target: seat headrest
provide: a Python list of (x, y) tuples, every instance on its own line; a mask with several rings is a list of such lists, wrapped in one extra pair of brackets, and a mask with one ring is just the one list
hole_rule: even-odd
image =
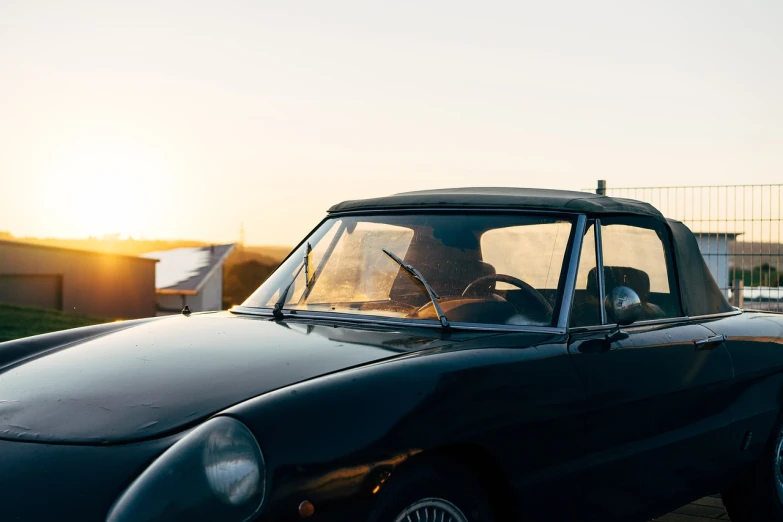
[[(641, 270), (629, 267), (615, 266), (604, 266), (604, 271), (605, 289), (607, 294), (617, 286), (627, 286), (634, 290), (642, 301), (646, 301), (649, 295), (650, 289), (650, 282), (649, 275), (645, 272)], [(588, 274), (587, 279), (587, 291), (596, 297), (599, 297), (599, 292), (597, 278), (597, 268), (592, 268)]]

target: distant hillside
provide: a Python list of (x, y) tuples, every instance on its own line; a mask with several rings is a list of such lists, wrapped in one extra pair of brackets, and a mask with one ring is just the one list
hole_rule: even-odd
[(5, 239), (22, 242), (57, 247), (92, 251), (112, 254), (131, 255), (138, 255), (148, 252), (184, 247), (204, 246), (208, 243), (192, 240), (150, 240), (122, 239), (99, 239), (95, 238), (75, 239), (18, 237), (6, 237)]
[(267, 278), (288, 254), (292, 248), (280, 246), (263, 246), (247, 247), (235, 249), (227, 259), (224, 266), (223, 306), (227, 308), (240, 304)]
[(259, 254), (272, 259), (279, 263), (292, 251), (293, 247), (291, 246), (273, 246), (268, 245), (264, 246), (244, 246), (245, 251)]

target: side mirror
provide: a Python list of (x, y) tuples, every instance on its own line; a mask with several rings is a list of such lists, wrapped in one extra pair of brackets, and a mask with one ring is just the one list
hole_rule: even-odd
[(641, 301), (637, 293), (632, 289), (626, 286), (616, 286), (606, 298), (605, 302), (605, 306), (610, 315), (619, 326), (624, 326), (632, 324), (640, 318), (642, 314), (642, 308)]

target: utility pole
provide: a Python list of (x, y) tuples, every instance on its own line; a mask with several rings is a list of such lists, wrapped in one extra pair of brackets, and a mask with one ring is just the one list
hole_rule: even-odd
[(239, 258), (241, 262), (245, 262), (244, 255), (245, 231), (244, 222), (241, 222), (239, 233), (239, 240), (237, 250), (239, 254)]

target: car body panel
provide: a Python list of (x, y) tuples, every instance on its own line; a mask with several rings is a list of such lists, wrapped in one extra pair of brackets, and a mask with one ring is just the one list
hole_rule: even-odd
[(250, 318), (222, 313), (174, 317), (142, 324), (71, 344), (7, 367), (0, 374), (0, 438), (49, 442), (90, 443), (110, 444), (156, 437), (193, 424), (227, 407), (263, 393), (334, 371), (445, 344), (437, 330), (402, 332), (380, 328), (326, 328), (333, 336), (308, 335), (263, 318)]
[(138, 443), (115, 446), (80, 446), (57, 444), (47, 444), (0, 440), (0, 497), (3, 505), (1, 519), (5, 522), (41, 522), (57, 520), (104, 521), (111, 506), (126, 487), (137, 476), (159, 455), (184, 435), (180, 433), (172, 436)]
[(586, 434), (590, 463), (590, 472), (585, 494), (585, 516), (591, 520), (628, 520), (636, 516), (653, 514), (665, 495), (677, 496), (717, 477), (713, 465), (725, 441), (729, 425), (719, 414), (727, 408), (727, 391), (733, 383), (733, 368), (727, 348), (721, 343), (708, 349), (697, 349), (694, 342), (713, 336), (712, 332), (701, 325), (685, 321), (655, 325), (634, 325), (622, 329), (622, 335), (613, 342), (606, 341), (607, 330), (575, 334), (569, 351), (585, 388), (589, 412)]
[[(198, 314), (97, 326), (0, 344), (0, 500), (12, 506), (9, 520), (102, 519), (119, 494), (156, 458), (194, 426), (215, 415), (229, 415), (243, 422), (256, 436), (267, 463), (266, 499), (257, 519), (269, 522), (300, 519), (297, 508), (304, 499), (313, 502), (319, 521), (366, 520), (376, 500), (404, 469), (434, 455), (453, 459), (480, 475), (500, 520), (642, 521), (731, 484), (756, 460), (774, 432), (783, 399), (783, 315), (734, 311), (714, 284), (688, 227), (669, 222), (673, 244), (683, 317), (626, 325), (611, 343), (605, 337), (614, 324), (585, 328), (567, 329), (585, 222), (600, 223), (601, 216), (636, 215), (666, 222), (657, 210), (643, 203), (583, 194), (494, 188), (426, 192), (333, 207), (331, 216), (368, 212), (526, 212), (537, 208), (577, 219), (559, 295), (557, 328), (458, 323), (452, 328), (382, 316), (278, 310), (239, 307), (232, 313)], [(603, 276), (600, 244), (595, 256), (600, 281)], [(718, 336), (720, 341), (698, 346), (693, 342)]]
[(757, 459), (773, 435), (773, 430), (783, 410), (783, 326), (783, 315), (766, 312), (745, 311), (741, 314), (709, 320), (703, 324), (717, 334), (727, 336), (726, 344), (733, 363), (735, 382), (730, 391), (730, 401), (725, 416), (731, 427), (726, 446), (729, 458), (725, 462), (726, 467), (741, 468)]
[[(382, 487), (385, 472), (394, 475), (396, 467), (415, 455), (452, 448), (468, 453), (471, 448), (482, 449), (519, 493), (517, 508), (528, 514), (548, 512), (552, 516), (572, 516), (578, 497), (579, 482), (572, 479), (582, 471), (582, 453), (578, 435), (583, 429), (585, 412), (582, 390), (566, 351), (564, 335), (514, 333), (477, 339), (450, 350), (432, 350), (389, 361), (376, 363), (272, 392), (225, 411), (241, 420), (255, 432), (266, 456), (273, 487), (264, 521), (295, 512), (296, 505), (306, 498), (321, 506), (337, 506), (344, 501), (360, 507)], [(568, 488), (572, 493), (563, 498), (562, 489)]]

